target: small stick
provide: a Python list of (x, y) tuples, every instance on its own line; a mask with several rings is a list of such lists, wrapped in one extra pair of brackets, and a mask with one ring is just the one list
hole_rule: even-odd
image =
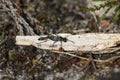
[[(79, 56), (66, 52), (54, 51), (51, 52), (62, 54), (64, 54), (74, 57), (85, 60), (90, 60), (87, 58)], [(116, 59), (120, 58), (120, 56), (115, 56), (110, 58), (109, 58), (105, 60), (92, 59), (94, 60), (92, 61), (103, 63), (113, 61)]]
[(90, 56), (91, 62), (92, 63), (94, 70), (95, 68), (95, 72), (97, 70), (93, 57), (91, 53), (90, 52)]

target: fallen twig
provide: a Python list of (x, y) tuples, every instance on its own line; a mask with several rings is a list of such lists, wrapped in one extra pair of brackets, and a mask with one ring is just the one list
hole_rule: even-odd
[[(93, 60), (93, 61), (103, 63), (108, 62), (112, 62), (117, 59), (120, 58), (120, 56), (113, 56), (115, 57), (111, 57), (109, 58), (104, 60), (94, 59)], [(76, 54), (72, 54), (68, 52), (65, 52), (53, 51), (54, 53), (63, 54), (64, 54), (74, 57), (85, 60), (87, 60), (87, 61), (91, 59), (87, 58), (75, 55)]]

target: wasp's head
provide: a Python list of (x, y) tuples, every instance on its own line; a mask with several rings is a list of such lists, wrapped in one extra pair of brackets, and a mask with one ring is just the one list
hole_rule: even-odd
[(66, 42), (69, 40), (67, 38), (63, 38), (63, 41)]

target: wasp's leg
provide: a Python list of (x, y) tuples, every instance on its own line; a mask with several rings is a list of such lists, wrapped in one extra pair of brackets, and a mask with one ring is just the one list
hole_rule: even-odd
[(62, 46), (62, 40), (61, 42), (61, 48)]
[(55, 47), (55, 43), (58, 41), (54, 41), (52, 45), (49, 47)]
[(64, 51), (64, 48), (62, 46), (62, 40), (61, 42), (61, 48), (60, 46), (59, 51)]
[(55, 46), (54, 44), (58, 41), (54, 41), (56, 42), (53, 42), (53, 44), (49, 46), (52, 47), (52, 50), (55, 50), (53, 49)]
[(45, 40), (36, 44), (39, 46), (41, 46), (41, 43), (47, 42), (47, 40)]
[(41, 42), (40, 43), (48, 42), (47, 41), (49, 40), (45, 40)]

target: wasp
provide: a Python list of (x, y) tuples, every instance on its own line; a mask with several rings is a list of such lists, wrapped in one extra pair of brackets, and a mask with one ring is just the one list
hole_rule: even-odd
[(53, 48), (55, 44), (55, 43), (60, 41), (61, 42), (61, 46), (60, 49), (64, 50), (62, 47), (62, 42), (66, 42), (69, 41), (73, 43), (74, 43), (74, 42), (70, 40), (65, 37), (64, 37), (57, 35), (53, 34), (49, 34), (49, 35), (45, 37), (41, 37), (37, 40), (46, 40), (42, 42), (45, 42), (49, 39), (53, 41), (54, 41), (52, 45)]

